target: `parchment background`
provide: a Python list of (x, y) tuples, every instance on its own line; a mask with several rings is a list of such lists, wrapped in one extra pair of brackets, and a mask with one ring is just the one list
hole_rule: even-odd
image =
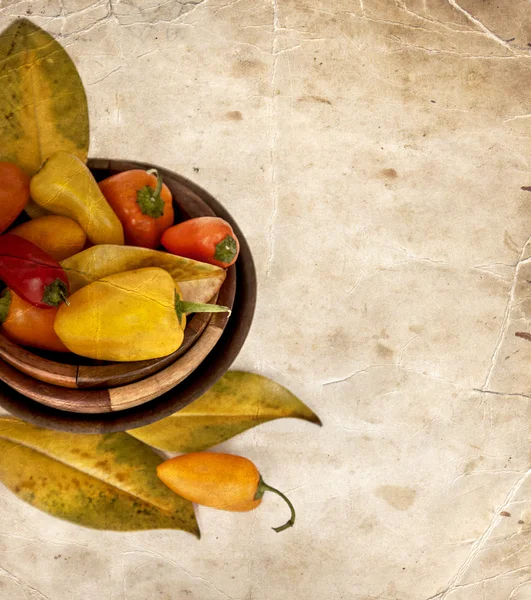
[(531, 387), (531, 344), (513, 333), (531, 330), (531, 192), (529, 140), (531, 132), (531, 3), (525, 0), (239, 0), (10, 1), (0, 0), (0, 28), (25, 15), (59, 38), (77, 64), (88, 92), (91, 121), (91, 155), (142, 160), (176, 170), (211, 191), (237, 219), (252, 246), (259, 277), (259, 300), (253, 329), (234, 367), (261, 373), (287, 386), (321, 415), (324, 428), (291, 420), (267, 424), (227, 442), (220, 448), (252, 458), (269, 482), (288, 492), (299, 511), (296, 527), (277, 536), (269, 527), (284, 521), (286, 507), (271, 495), (255, 513), (236, 514), (198, 508), (202, 541), (180, 532), (111, 533), (85, 529), (38, 512), (2, 488), (0, 506), (0, 598), (12, 600), (189, 600), (353, 599), (358, 600), (528, 600), (531, 596), (531, 535), (529, 426)]

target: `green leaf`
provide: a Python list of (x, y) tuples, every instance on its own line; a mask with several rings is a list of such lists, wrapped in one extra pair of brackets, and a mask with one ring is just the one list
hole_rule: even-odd
[(31, 176), (39, 169), (46, 158), (56, 151), (62, 150), (74, 153), (82, 160), (86, 161), (89, 143), (89, 126), (87, 102), (84, 87), (74, 64), (63, 47), (47, 33), (26, 19), (18, 19), (0, 34), (0, 161), (15, 162)]
[(237, 371), (231, 371), (224, 376), (206, 393), (191, 404), (171, 416), (149, 425), (128, 431), (130, 435), (154, 447), (173, 452), (192, 452), (207, 449), (255, 426), (276, 419), (290, 417), (302, 419), (320, 425), (321, 421), (306, 405), (284, 387), (265, 377), (255, 374)]
[(191, 503), (170, 491), (157, 477), (156, 468), (163, 460), (148, 447), (124, 433), (101, 435), (83, 435), (46, 430), (12, 418), (2, 417), (0, 421), (0, 480), (21, 499), (52, 515), (90, 528), (123, 531), (157, 529), (180, 529), (199, 536), (199, 531)]

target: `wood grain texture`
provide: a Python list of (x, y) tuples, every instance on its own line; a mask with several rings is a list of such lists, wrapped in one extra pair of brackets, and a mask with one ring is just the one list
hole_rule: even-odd
[(85, 391), (56, 386), (38, 381), (10, 366), (5, 361), (0, 361), (0, 380), (18, 392), (44, 405), (65, 411), (88, 413), (100, 413), (109, 411), (111, 407), (110, 398), (108, 390), (97, 390)]
[(20, 346), (8, 339), (4, 333), (0, 332), (0, 359), (22, 372), (40, 381), (68, 388), (73, 388), (77, 387), (77, 366), (53, 361), (43, 358)]

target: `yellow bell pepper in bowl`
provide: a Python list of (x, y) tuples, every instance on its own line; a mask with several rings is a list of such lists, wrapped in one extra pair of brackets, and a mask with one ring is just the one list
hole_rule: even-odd
[(87, 285), (68, 297), (70, 302), (58, 311), (54, 325), (55, 332), (66, 347), (75, 354), (94, 359), (121, 362), (147, 360), (166, 356), (176, 351), (183, 342), (187, 312), (230, 312), (229, 308), (213, 304), (182, 302), (182, 294), (169, 273), (157, 267), (149, 267), (111, 275)]

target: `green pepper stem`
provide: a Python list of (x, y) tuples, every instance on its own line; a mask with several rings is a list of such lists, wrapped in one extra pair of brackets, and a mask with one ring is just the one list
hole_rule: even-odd
[(288, 505), (290, 509), (291, 513), (291, 517), (284, 525), (277, 527), (273, 527), (272, 529), (277, 532), (280, 532), (293, 526), (295, 521), (296, 514), (293, 506), (289, 499), (281, 492), (265, 483), (261, 475), (260, 477), (255, 497), (256, 500), (261, 499), (266, 490), (275, 493), (281, 497)]
[(68, 289), (65, 283), (61, 279), (57, 278), (54, 282), (44, 287), (44, 291), (42, 299), (42, 302), (48, 305), (53, 307), (57, 307), (66, 300), (66, 296)]
[(163, 181), (161, 176), (157, 170), (158, 169), (150, 169), (146, 171), (146, 172), (151, 175), (155, 175), (157, 179), (157, 182), (155, 190), (153, 194), (153, 196), (157, 197), (159, 196), (162, 189)]
[(236, 240), (230, 235), (226, 235), (224, 239), (217, 244), (215, 253), (214, 258), (226, 264), (230, 264), (238, 253), (238, 248)]
[(11, 302), (11, 294), (9, 288), (6, 288), (2, 293), (0, 297), (0, 325), (4, 323), (8, 315)]
[(214, 304), (192, 303), (194, 302), (179, 301), (179, 307), (183, 313), (204, 312), (231, 312), (230, 308), (223, 306)]
[(163, 182), (162, 177), (156, 169), (151, 169), (146, 171), (147, 174), (156, 176), (157, 180), (155, 189), (147, 185), (138, 190), (137, 189), (136, 201), (142, 213), (155, 219), (161, 217), (164, 213), (164, 202), (160, 195), (162, 190)]
[(179, 320), (185, 315), (189, 313), (210, 312), (210, 313), (217, 312), (227, 312), (231, 315), (231, 310), (227, 307), (214, 304), (209, 304), (188, 302), (181, 300), (176, 291), (175, 296), (175, 310)]
[(61, 291), (59, 294), (63, 301), (66, 305), (66, 306), (70, 306), (70, 303), (66, 295)]

